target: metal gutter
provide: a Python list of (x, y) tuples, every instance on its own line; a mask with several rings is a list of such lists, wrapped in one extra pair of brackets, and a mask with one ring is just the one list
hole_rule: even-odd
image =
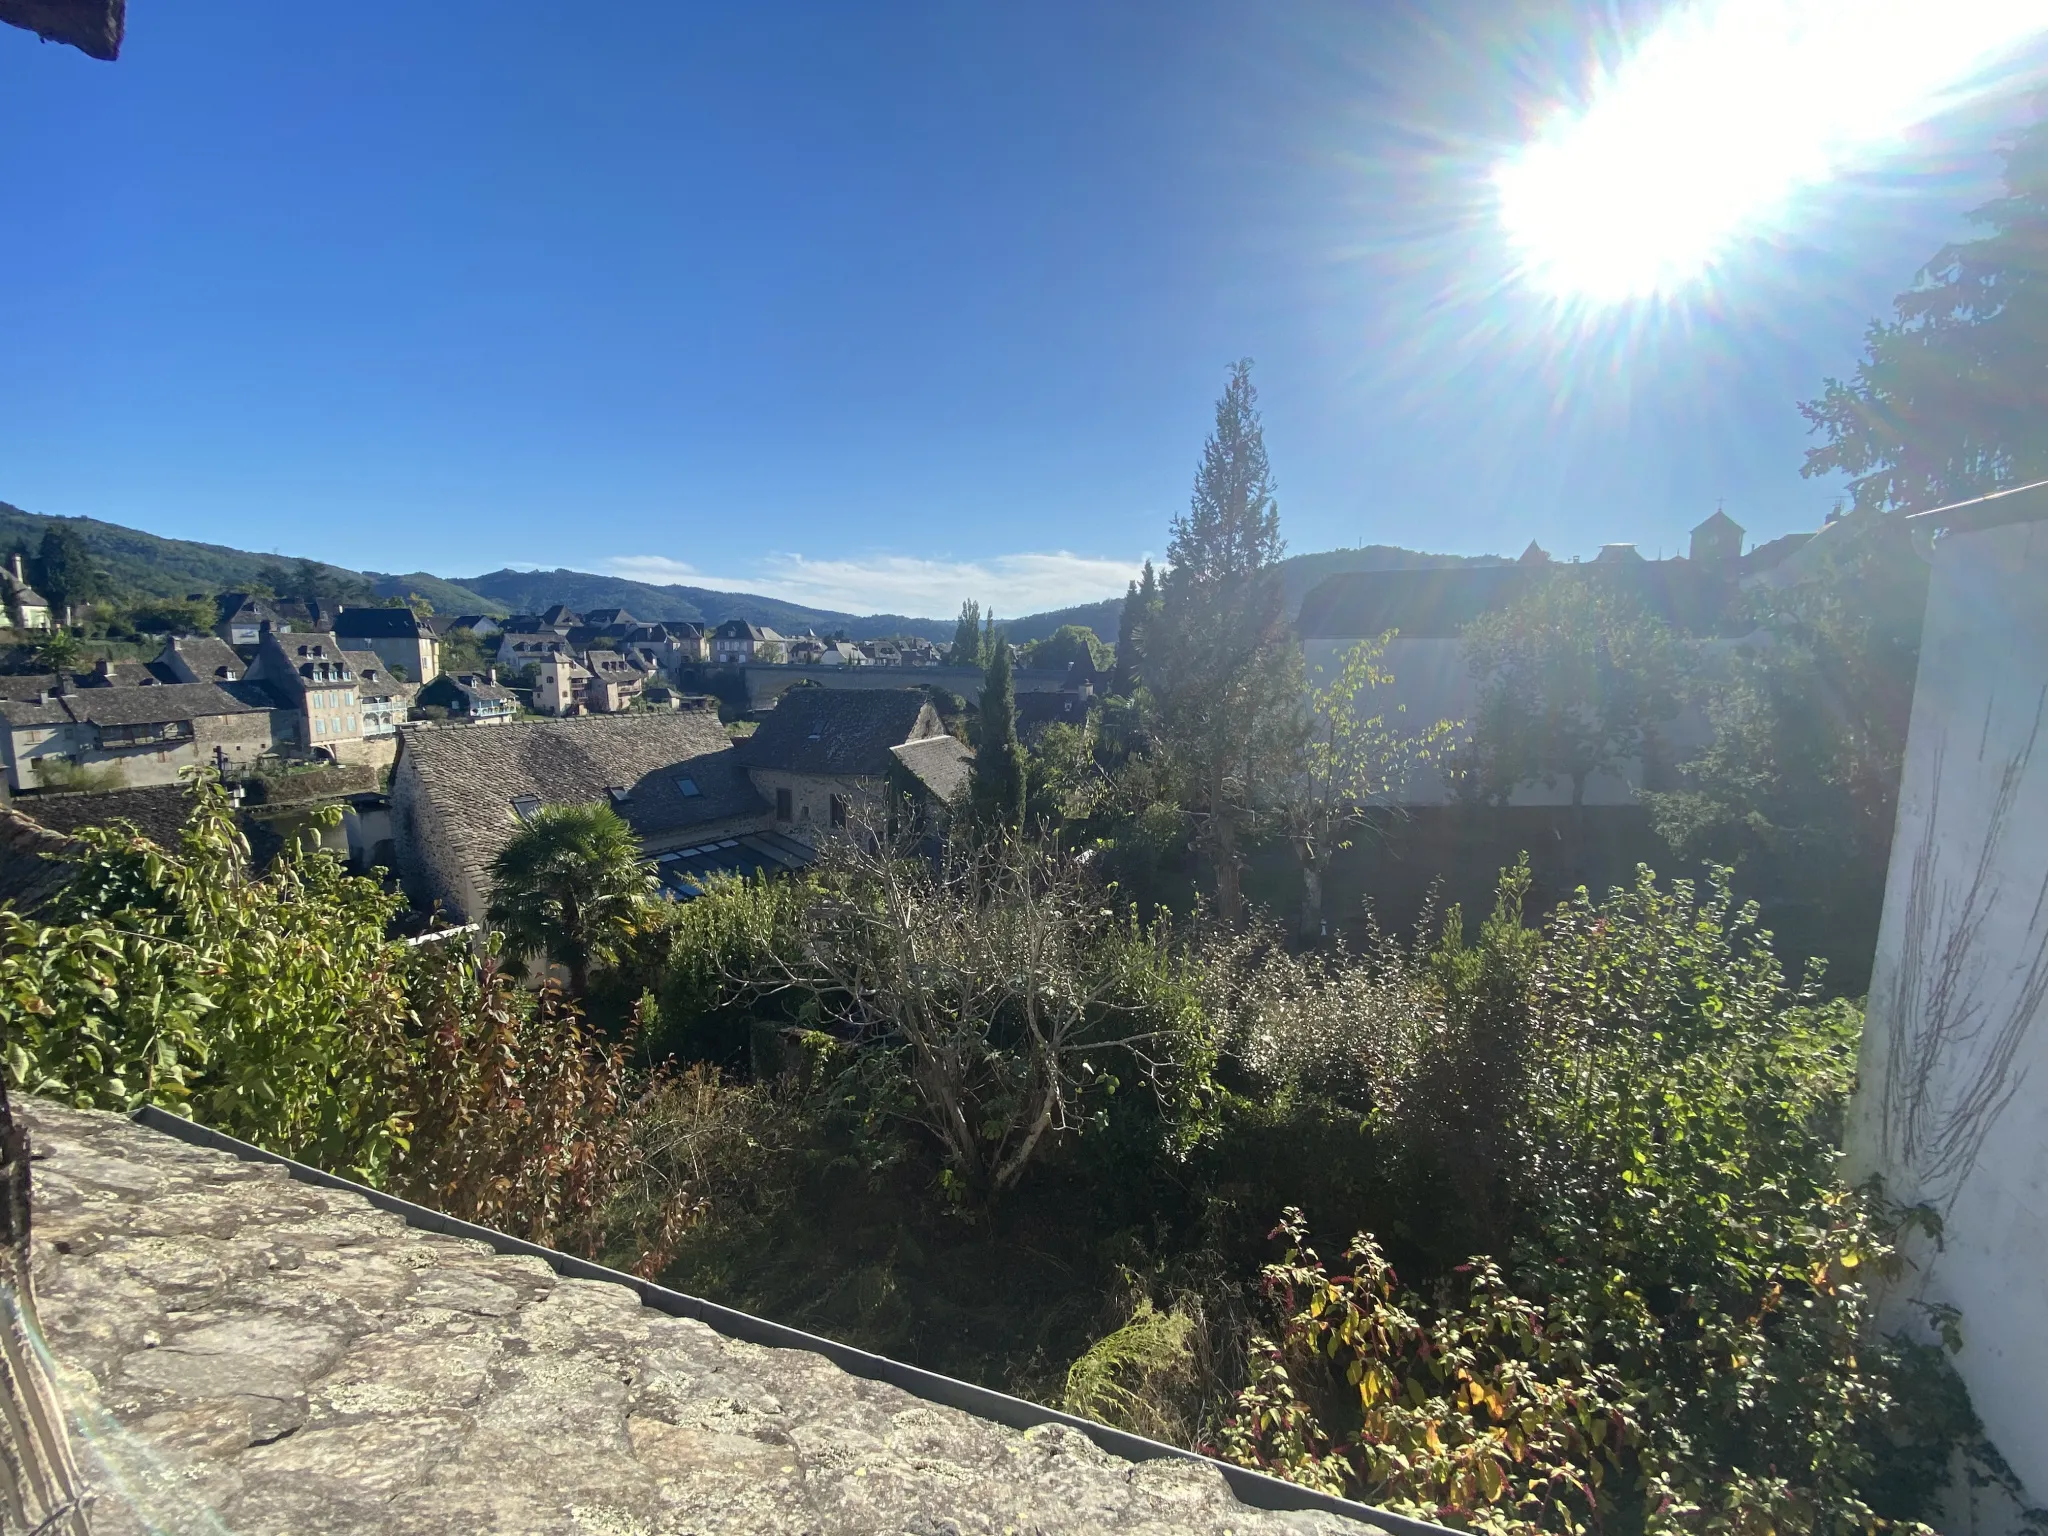
[(482, 1241), (501, 1253), (539, 1258), (565, 1278), (603, 1281), (631, 1288), (645, 1305), (671, 1316), (695, 1319), (726, 1336), (767, 1347), (800, 1349), (825, 1357), (850, 1375), (891, 1384), (917, 1397), (1020, 1430), (1057, 1423), (1082, 1432), (1104, 1451), (1133, 1462), (1173, 1457), (1206, 1465), (1220, 1472), (1240, 1502), (1262, 1510), (1323, 1512), (1341, 1516), (1398, 1536), (1460, 1536), (1446, 1528), (1331, 1495), (865, 1351), (654, 1284), (649, 1281), (420, 1206), (260, 1148), (151, 1105), (133, 1114), (135, 1122), (193, 1145), (231, 1154), (243, 1160), (281, 1165), (300, 1182), (355, 1194), (421, 1230)]
[(1912, 526), (1957, 531), (1973, 531), (2022, 522), (2048, 520), (2048, 479), (1908, 515), (1903, 519)]

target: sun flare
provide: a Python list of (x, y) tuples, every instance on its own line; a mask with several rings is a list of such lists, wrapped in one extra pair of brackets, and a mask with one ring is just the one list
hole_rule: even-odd
[(1743, 237), (1767, 233), (1799, 191), (1841, 173), (1948, 105), (1956, 92), (2048, 23), (2044, 0), (1698, 0), (1675, 11), (1619, 66), (1596, 77), (1583, 111), (1561, 112), (1493, 173), (1500, 214), (1521, 277), (1556, 297), (1608, 304), (1670, 292), (1697, 279)]

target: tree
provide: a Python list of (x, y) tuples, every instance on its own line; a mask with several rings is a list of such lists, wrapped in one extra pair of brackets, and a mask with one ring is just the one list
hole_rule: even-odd
[(956, 626), (955, 636), (948, 654), (948, 664), (958, 667), (979, 667), (983, 665), (980, 604), (972, 599), (963, 602)]
[(149, 634), (201, 635), (211, 630), (216, 618), (216, 606), (211, 600), (163, 598), (146, 600), (136, 604), (129, 610), (128, 621), (136, 631)]
[(1212, 872), (1217, 908), (1226, 924), (1240, 918), (1242, 846), (1262, 805), (1287, 772), (1299, 737), (1300, 655), (1285, 626), (1283, 595), (1276, 568), (1283, 549), (1249, 360), (1234, 365), (1198, 472), (1189, 508), (1173, 522), (1159, 618), (1147, 627), (1143, 650), (1146, 681), (1156, 701), (1156, 741), (1173, 766)]
[(81, 658), (82, 647), (78, 639), (66, 630), (59, 628), (50, 631), (37, 646), (35, 653), (38, 664), (46, 670), (61, 675), (75, 671)]
[(1676, 714), (1686, 657), (1669, 628), (1604, 571), (1561, 569), (1544, 574), (1508, 606), (1475, 620), (1464, 632), (1467, 661), (1480, 684), (1467, 787), (1478, 798), (1502, 804), (1521, 784), (1570, 782), (1573, 807), (1583, 807), (1588, 778), (1643, 756), (1652, 728)]
[(608, 805), (546, 805), (534, 814), (492, 862), (493, 892), (487, 919), (504, 933), (509, 951), (519, 957), (542, 956), (568, 970), (570, 991), (579, 997), (586, 990), (592, 965), (607, 962), (632, 927), (655, 883), (631, 829)]
[(106, 577), (77, 533), (62, 522), (52, 522), (46, 526), (36, 563), (36, 584), (53, 609), (57, 623), (70, 623), (70, 609), (87, 604), (107, 591)]
[(1141, 581), (1130, 582), (1120, 615), (1115, 654), (1115, 670), (1110, 691), (1121, 696), (1128, 696), (1142, 681), (1140, 661), (1146, 627), (1156, 620), (1161, 606), (1158, 584), (1152, 562), (1148, 559), (1144, 564)]
[(1914, 287), (1894, 300), (1895, 320), (1872, 323), (1864, 356), (1851, 380), (1827, 379), (1821, 398), (1800, 409), (1826, 443), (1807, 452), (1803, 475), (1847, 474), (1858, 510), (1921, 509), (2048, 477), (2048, 279), (2048, 117), (2022, 133), (2007, 153), (2004, 195), (1970, 215), (1989, 234), (1943, 248), (1918, 275)]
[(1111, 661), (1111, 653), (1090, 627), (1064, 624), (1051, 635), (1031, 643), (1023, 648), (1020, 659), (1025, 666), (1042, 669), (1066, 669), (1078, 663), (1100, 671)]
[(1003, 633), (994, 631), (977, 717), (979, 737), (969, 783), (969, 800), (976, 820), (985, 827), (1013, 832), (1022, 826), (1025, 795), (1025, 759), (1016, 728), (1010, 649)]
[(1715, 732), (1712, 742), (1685, 767), (1683, 789), (1649, 796), (1658, 832), (1682, 855), (1735, 865), (1753, 888), (1874, 920), (1882, 895), (1917, 666), (1928, 571), (1908, 529), (1894, 516), (1854, 511), (1825, 530), (1811, 578), (1781, 591), (1760, 590), (1752, 611), (1768, 642), (1742, 648), (1699, 679), (1698, 698)]
[(1457, 725), (1445, 719), (1417, 727), (1406, 719), (1405, 706), (1375, 707), (1377, 691), (1391, 686), (1395, 678), (1382, 665), (1393, 630), (1375, 639), (1359, 641), (1339, 659), (1333, 676), (1319, 666), (1311, 676), (1301, 763), (1287, 786), (1282, 813), (1303, 877), (1300, 936), (1309, 943), (1323, 936), (1323, 895), (1328, 867), (1338, 851), (1349, 846), (1366, 807), (1395, 793), (1416, 770), (1440, 760)]

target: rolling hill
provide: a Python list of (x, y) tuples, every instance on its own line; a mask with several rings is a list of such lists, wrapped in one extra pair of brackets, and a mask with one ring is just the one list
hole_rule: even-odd
[[(714, 625), (735, 617), (790, 633), (845, 633), (856, 639), (913, 633), (943, 644), (952, 638), (954, 619), (886, 614), (857, 615), (810, 607), (765, 596), (677, 585), (660, 585), (572, 570), (532, 571), (501, 569), (473, 577), (446, 578), (422, 572), (396, 574), (313, 562), (335, 583), (370, 587), (380, 596), (421, 595), (442, 615), (536, 612), (558, 601), (580, 611), (598, 607), (622, 607), (645, 620), (690, 620)], [(266, 582), (265, 572), (296, 563), (292, 557), (166, 537), (90, 518), (52, 518), (0, 502), (0, 552), (36, 549), (48, 524), (63, 521), (101, 562), (118, 593), (138, 597), (173, 597), (235, 590)], [(1438, 567), (1471, 563), (1498, 563), (1501, 557), (1436, 555), (1382, 545), (1290, 556), (1280, 566), (1290, 614), (1310, 588), (1328, 576), (1347, 572)], [(1065, 624), (1082, 624), (1112, 642), (1117, 632), (1121, 598), (1001, 620), (1013, 642), (1044, 638)]]

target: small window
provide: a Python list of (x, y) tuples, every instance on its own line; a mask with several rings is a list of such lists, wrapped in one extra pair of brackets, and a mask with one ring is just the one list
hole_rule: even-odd
[(530, 821), (537, 813), (541, 807), (541, 799), (536, 795), (523, 795), (512, 798), (510, 803), (515, 815), (522, 821)]
[(702, 791), (691, 777), (681, 777), (675, 780), (676, 787), (681, 795), (687, 798), (701, 797)]
[(843, 828), (847, 821), (847, 808), (845, 800), (836, 794), (830, 797), (830, 824), (836, 828)]
[(781, 821), (788, 821), (792, 819), (792, 794), (788, 788), (777, 788), (776, 793), (776, 818)]

